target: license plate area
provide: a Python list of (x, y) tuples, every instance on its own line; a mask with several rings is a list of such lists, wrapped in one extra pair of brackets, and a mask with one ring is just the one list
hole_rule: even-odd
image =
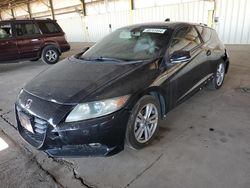
[(34, 132), (31, 122), (31, 118), (25, 114), (21, 112), (18, 112), (18, 116), (20, 121), (21, 126), (30, 132), (34, 134)]

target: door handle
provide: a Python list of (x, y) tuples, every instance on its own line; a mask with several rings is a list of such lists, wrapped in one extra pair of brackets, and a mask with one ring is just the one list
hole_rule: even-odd
[(32, 39), (31, 41), (33, 42), (42, 40), (40, 39)]
[(8, 42), (4, 42), (0, 44), (7, 45), (11, 42), (6, 41)]
[(211, 55), (211, 50), (207, 50), (206, 55), (209, 56)]

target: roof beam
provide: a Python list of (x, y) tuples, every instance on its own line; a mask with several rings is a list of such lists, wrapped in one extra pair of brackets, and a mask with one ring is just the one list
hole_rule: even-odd
[(43, 0), (38, 1), (40, 2), (49, 8), (50, 8), (50, 4), (45, 3)]
[(26, 4), (26, 3), (34, 0), (7, 0), (5, 1), (0, 1), (0, 8), (5, 9), (14, 8), (20, 5), (21, 4)]

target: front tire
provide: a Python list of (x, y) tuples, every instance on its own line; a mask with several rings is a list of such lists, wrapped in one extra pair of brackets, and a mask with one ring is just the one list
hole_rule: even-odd
[(49, 45), (45, 47), (43, 48), (45, 49), (43, 49), (41, 57), (43, 62), (47, 64), (54, 64), (58, 62), (59, 58), (60, 55), (58, 50), (55, 46)]
[(126, 142), (128, 146), (134, 149), (140, 149), (144, 147), (150, 143), (156, 135), (158, 131), (159, 127), (160, 111), (160, 106), (158, 100), (157, 100), (153, 97), (149, 95), (146, 95), (141, 98), (135, 105), (130, 116), (127, 126), (126, 135)]
[(217, 66), (216, 72), (214, 74), (212, 81), (209, 83), (207, 87), (212, 90), (216, 90), (221, 88), (224, 82), (225, 72), (225, 64), (226, 63), (222, 62)]

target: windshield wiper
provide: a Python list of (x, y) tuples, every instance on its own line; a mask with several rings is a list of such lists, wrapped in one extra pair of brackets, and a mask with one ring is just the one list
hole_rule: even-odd
[(92, 60), (99, 61), (113, 61), (120, 62), (125, 61), (120, 59), (109, 57), (100, 56), (100, 57), (94, 59)]

